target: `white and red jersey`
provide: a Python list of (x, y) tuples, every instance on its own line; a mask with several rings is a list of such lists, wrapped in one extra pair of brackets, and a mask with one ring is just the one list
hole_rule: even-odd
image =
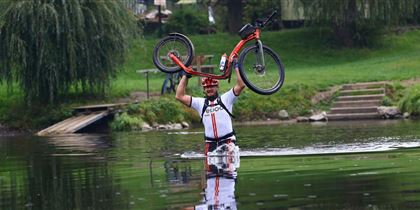
[[(209, 105), (204, 112), (202, 117), (202, 121), (205, 129), (205, 137), (217, 139), (233, 132), (232, 122), (231, 118), (229, 114), (221, 105), (217, 104), (217, 98), (213, 101), (209, 101)], [(222, 102), (231, 114), (233, 108), (233, 104), (236, 100), (237, 96), (234, 93), (233, 89), (232, 89), (220, 96)], [(205, 102), (205, 98), (192, 97), (191, 102), (191, 107), (196, 110), (199, 114), (201, 116)]]

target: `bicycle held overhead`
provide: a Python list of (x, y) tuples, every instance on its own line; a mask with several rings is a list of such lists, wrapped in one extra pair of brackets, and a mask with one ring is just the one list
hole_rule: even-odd
[[(265, 95), (273, 94), (279, 90), (283, 84), (285, 76), (284, 67), (278, 55), (270, 48), (262, 44), (260, 37), (262, 28), (272, 20), (277, 11), (273, 11), (268, 17), (256, 20), (254, 24), (245, 24), (239, 32), (241, 39), (236, 45), (228, 57), (222, 58), (221, 65), (222, 75), (200, 72), (193, 69), (191, 65), (194, 55), (194, 47), (190, 39), (185, 35), (178, 33), (172, 33), (158, 42), (154, 49), (153, 60), (156, 67), (162, 71), (168, 73), (174, 73), (182, 70), (191, 75), (211, 78), (214, 79), (230, 79), (234, 62), (237, 61), (240, 74), (247, 87), (257, 93)], [(246, 43), (255, 40), (255, 45), (249, 46), (242, 50)]]

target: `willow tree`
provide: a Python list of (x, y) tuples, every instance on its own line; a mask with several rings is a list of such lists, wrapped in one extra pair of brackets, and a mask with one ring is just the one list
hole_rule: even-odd
[(305, 7), (305, 14), (311, 24), (318, 26), (329, 28), (332, 32), (336, 41), (344, 45), (349, 47), (357, 45), (365, 46), (372, 42), (372, 39), (379, 38), (381, 30), (389, 26), (401, 25), (411, 21), (415, 18), (420, 6), (420, 0), (302, 0)]
[(95, 1), (81, 0), (19, 0), (7, 1), (3, 0), (0, 4), (0, 82), (6, 82), (10, 88), (15, 83), (21, 88), (28, 102), (38, 101), (52, 103), (58, 100), (73, 87), (86, 92), (97, 93), (103, 93), (113, 77), (115, 77), (118, 70), (117, 66), (123, 62), (129, 39), (136, 31), (136, 25), (133, 17), (120, 1), (108, 0)]

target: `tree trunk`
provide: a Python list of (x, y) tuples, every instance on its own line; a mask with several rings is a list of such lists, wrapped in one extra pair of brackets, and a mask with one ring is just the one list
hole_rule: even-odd
[(242, 26), (242, 8), (243, 10), (242, 0), (229, 0), (227, 1), (228, 17), (228, 30), (230, 34), (236, 34)]
[(357, 11), (357, 5), (356, 0), (347, 0), (347, 10), (345, 10), (343, 25), (337, 24), (334, 25), (334, 30), (336, 41), (343, 44), (344, 46), (349, 47), (354, 47), (355, 43), (354, 40), (354, 36), (356, 31)]

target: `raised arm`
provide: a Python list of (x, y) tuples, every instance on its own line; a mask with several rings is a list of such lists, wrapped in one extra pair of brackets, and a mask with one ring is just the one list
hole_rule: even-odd
[(241, 77), (239, 71), (239, 69), (236, 64), (235, 67), (235, 71), (237, 79), (237, 81), (233, 89), (235, 95), (238, 96), (239, 96), (242, 91), (245, 87), (245, 85)]
[(185, 90), (188, 83), (188, 79), (186, 75), (183, 75), (178, 85), (176, 92), (176, 99), (182, 103), (187, 106), (191, 106), (191, 96), (185, 94)]

